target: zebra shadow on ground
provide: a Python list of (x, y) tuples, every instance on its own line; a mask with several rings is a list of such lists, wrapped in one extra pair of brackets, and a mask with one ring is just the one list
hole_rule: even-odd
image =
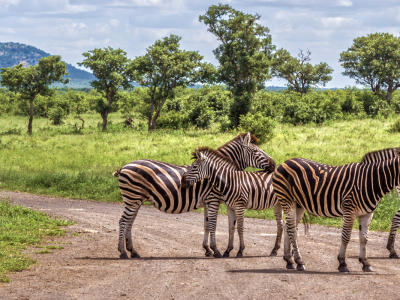
[[(148, 257), (134, 258), (126, 259), (122, 259), (118, 257), (92, 257), (86, 256), (84, 257), (75, 257), (72, 259), (87, 260), (128, 260), (126, 261), (133, 260), (165, 260), (207, 260), (212, 259), (216, 261), (228, 260), (232, 260), (239, 259), (239, 258), (234, 257), (224, 258), (218, 258), (218, 259), (211, 257), (200, 257), (202, 256), (196, 257), (191, 256), (185, 257), (151, 257), (153, 256)], [(267, 258), (272, 256), (262, 256), (263, 255), (259, 256), (247, 256), (240, 258), (240, 259), (261, 258)], [(280, 256), (273, 256), (271, 258), (275, 258)]]
[(302, 271), (282, 269), (245, 269), (241, 270), (229, 270), (225, 272), (232, 273), (248, 273), (271, 274), (286, 274), (307, 275), (323, 275), (346, 276), (378, 276), (397, 275), (395, 274), (381, 274), (374, 272), (369, 273), (356, 271), (352, 272), (342, 272), (334, 271), (330, 272), (316, 271)]

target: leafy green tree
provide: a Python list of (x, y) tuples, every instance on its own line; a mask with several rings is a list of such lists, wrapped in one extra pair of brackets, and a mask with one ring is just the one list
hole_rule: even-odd
[(230, 118), (233, 126), (238, 127), (241, 115), (245, 115), (249, 110), (251, 100), (254, 94), (258, 89), (262, 88), (265, 81), (271, 77), (269, 73), (271, 58), (271, 53), (274, 47), (271, 43), (271, 38), (268, 28), (259, 24), (261, 16), (257, 14), (256, 15), (246, 14), (240, 11), (234, 9), (228, 5), (219, 4), (210, 6), (205, 14), (199, 17), (199, 21), (208, 26), (208, 31), (214, 34), (221, 43), (213, 52), (218, 60), (220, 64), (217, 80), (227, 85), (234, 96), (234, 102), (231, 106), (230, 113)]
[(311, 53), (308, 49), (306, 53), (301, 50), (297, 57), (292, 57), (288, 51), (283, 49), (278, 49), (274, 55), (274, 59), (272, 64), (271, 71), (272, 75), (287, 80), (289, 89), (293, 90), (302, 94), (306, 93), (310, 87), (321, 85), (326, 86), (324, 85), (333, 78), (330, 75), (334, 70), (326, 64), (322, 62), (313, 66), (310, 62), (309, 64)]
[(148, 87), (147, 91), (149, 96), (145, 98), (146, 103), (149, 108), (148, 119), (148, 131), (156, 129), (156, 122), (160, 114), (162, 108), (167, 98), (173, 98), (174, 89), (181, 86), (185, 86), (211, 81), (215, 73), (215, 68), (210, 64), (202, 62), (203, 57), (198, 52), (181, 50), (179, 42), (181, 38), (175, 35), (170, 35), (169, 37), (165, 37), (161, 40), (157, 40), (154, 44), (147, 49), (147, 53), (134, 59), (131, 66), (131, 73), (134, 74), (134, 80), (138, 82), (143, 86)]
[(66, 84), (70, 81), (61, 77), (68, 75), (65, 62), (61, 62), (61, 56), (50, 56), (48, 57), (44, 57), (40, 59), (37, 65), (31, 66), (24, 68), (22, 64), (9, 68), (1, 68), (1, 85), (8, 88), (11, 91), (20, 93), (24, 97), (28, 99), (30, 104), (29, 114), (30, 116), (28, 126), (28, 133), (32, 135), (33, 109), (33, 103), (37, 95), (47, 96), (53, 94), (53, 90), (49, 87), (52, 83), (59, 82)]
[(353, 39), (353, 45), (345, 51), (341, 53), (339, 61), (345, 70), (342, 74), (348, 76), (353, 79), (359, 84), (370, 87), (373, 92), (378, 95), (381, 90), (387, 90), (386, 98), (389, 105), (391, 98), (393, 92), (400, 87), (400, 38), (388, 33), (375, 33)]
[(127, 89), (133, 87), (130, 83), (132, 80), (129, 66), (131, 61), (126, 56), (126, 52), (120, 49), (115, 50), (110, 47), (102, 49), (96, 49), (83, 53), (83, 56), (87, 58), (85, 60), (77, 65), (86, 67), (92, 70), (94, 75), (97, 79), (92, 81), (90, 83), (93, 88), (104, 95), (104, 99), (98, 99), (95, 109), (101, 116), (103, 120), (103, 131), (105, 131), (107, 127), (107, 119), (109, 113), (116, 110), (117, 108), (115, 101), (119, 90), (121, 88)]

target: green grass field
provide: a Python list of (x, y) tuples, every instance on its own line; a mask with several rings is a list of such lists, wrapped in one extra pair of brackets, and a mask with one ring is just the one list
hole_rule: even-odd
[(73, 222), (50, 218), (44, 213), (35, 211), (16, 205), (12, 205), (6, 199), (0, 200), (0, 282), (9, 282), (10, 280), (5, 273), (12, 271), (20, 271), (26, 269), (36, 261), (33, 258), (21, 252), (29, 246), (41, 248), (37, 253), (49, 253), (51, 249), (61, 249), (61, 246), (51, 245), (41, 245), (43, 238), (50, 236), (59, 236), (64, 235), (65, 231), (59, 226), (67, 226), (72, 224)]
[[(101, 120), (100, 115), (85, 115), (85, 130), (77, 131), (70, 125), (52, 126), (48, 119), (34, 119), (32, 136), (26, 135), (27, 117), (5, 116), (0, 121), (0, 188), (40, 194), (105, 201), (121, 201), (117, 178), (112, 177), (112, 173), (130, 161), (146, 158), (184, 165), (191, 164), (190, 153), (198, 146), (205, 145), (216, 148), (234, 137), (238, 132), (221, 133), (217, 129), (201, 130), (158, 130), (149, 134), (146, 130), (135, 131), (120, 124), (123, 120), (120, 114), (116, 113), (108, 117), (113, 123), (105, 134), (96, 126)], [(276, 127), (274, 139), (263, 144), (261, 148), (273, 157), (278, 164), (289, 158), (302, 157), (328, 164), (337, 165), (360, 161), (364, 154), (371, 151), (392, 147), (398, 147), (400, 143), (400, 133), (389, 133), (388, 129), (394, 120), (369, 120), (362, 120), (333, 122), (320, 126), (313, 125), (299, 126), (280, 124)], [(392, 193), (387, 196), (379, 206), (371, 226), (371, 230), (389, 230), (390, 222), (400, 204), (397, 195)], [(271, 209), (261, 212), (247, 211), (245, 216), (252, 217), (274, 219)], [(336, 226), (341, 226), (341, 219), (312, 218), (314, 223)], [(65, 124), (74, 124), (76, 120), (68, 119)]]

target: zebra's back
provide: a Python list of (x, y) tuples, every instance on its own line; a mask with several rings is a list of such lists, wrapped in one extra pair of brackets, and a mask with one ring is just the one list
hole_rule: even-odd
[(187, 188), (181, 187), (181, 179), (188, 166), (181, 166), (153, 160), (142, 159), (129, 163), (122, 168), (119, 173), (119, 183), (122, 196), (126, 205), (131, 205), (136, 201), (144, 202), (149, 201), (158, 209), (163, 212), (176, 214), (190, 211), (204, 206), (204, 197), (210, 193), (212, 189), (208, 181), (205, 180)]

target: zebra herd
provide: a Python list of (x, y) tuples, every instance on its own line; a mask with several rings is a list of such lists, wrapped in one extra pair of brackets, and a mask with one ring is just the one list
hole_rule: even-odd
[[(199, 148), (192, 154), (195, 160), (191, 166), (180, 166), (152, 160), (137, 160), (126, 165), (113, 174), (119, 178), (119, 184), (125, 205), (125, 210), (120, 220), (119, 241), (118, 248), (121, 258), (129, 258), (126, 250), (130, 251), (132, 259), (140, 257), (132, 243), (132, 226), (141, 205), (146, 201), (151, 202), (159, 210), (168, 213), (181, 213), (204, 207), (204, 237), (203, 244), (206, 256), (229, 257), (234, 241), (234, 231), (236, 224), (240, 242), (240, 246), (236, 257), (242, 257), (245, 247), (243, 235), (245, 209), (262, 210), (273, 207), (277, 223), (277, 234), (275, 246), (270, 255), (277, 255), (284, 231), (284, 259), (289, 269), (305, 270), (305, 264), (301, 257), (297, 241), (297, 228), (306, 211), (314, 216), (335, 217), (343, 217), (342, 242), (338, 257), (340, 272), (348, 272), (345, 256), (355, 219), (359, 218), (360, 236), (360, 253), (359, 260), (363, 265), (363, 271), (373, 271), (367, 259), (366, 248), (368, 237), (368, 230), (373, 214), (381, 198), (396, 186), (400, 196), (400, 149), (395, 148), (372, 152), (365, 155), (361, 162), (340, 166), (331, 166), (301, 158), (296, 158), (285, 161), (278, 168), (270, 156), (256, 146), (258, 139), (249, 133), (239, 135), (216, 150), (206, 147)], [(223, 201), (227, 206), (229, 229), (229, 240), (227, 249), (222, 256), (218, 249), (215, 237), (217, 218), (219, 207)], [(396, 232), (400, 225), (400, 208), (393, 220), (387, 247), (391, 258), (397, 258), (394, 246)], [(247, 167), (263, 169), (258, 172), (247, 172), (243, 170)], [(283, 217), (285, 211), (287, 225)]]

